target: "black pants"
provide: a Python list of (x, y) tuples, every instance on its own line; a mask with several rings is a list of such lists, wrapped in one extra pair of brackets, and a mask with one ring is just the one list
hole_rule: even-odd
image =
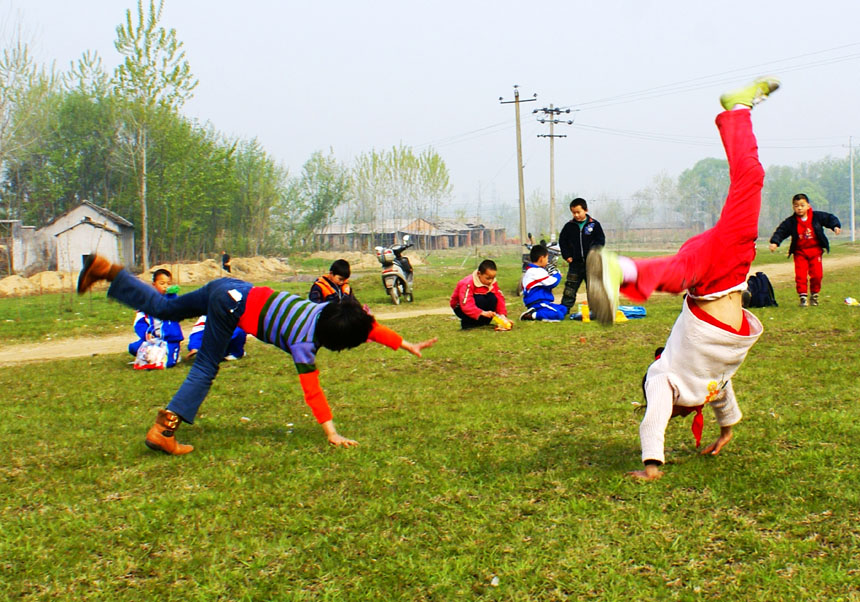
[(586, 271), (585, 262), (572, 261), (568, 266), (568, 272), (562, 297), (561, 304), (569, 308), (575, 306), (576, 297), (581, 284), (586, 281)]
[[(461, 329), (467, 329), (489, 325), (492, 318), (481, 316), (476, 320), (466, 315), (459, 306), (454, 308), (454, 313), (461, 319)], [(496, 311), (498, 300), (494, 293), (489, 293), (482, 295), (473, 295), (476, 306), (482, 310), (487, 311)]]

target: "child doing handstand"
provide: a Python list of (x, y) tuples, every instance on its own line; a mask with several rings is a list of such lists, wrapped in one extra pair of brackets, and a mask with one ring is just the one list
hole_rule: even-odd
[(753, 314), (742, 308), (741, 292), (745, 289), (747, 273), (754, 258), (764, 172), (758, 158), (757, 145), (752, 129), (750, 109), (779, 87), (778, 79), (763, 78), (744, 88), (723, 95), (720, 100), (725, 110), (715, 119), (728, 158), (730, 186), (721, 216), (713, 228), (690, 239), (673, 256), (639, 259), (615, 256), (604, 249), (592, 250), (587, 259), (589, 304), (593, 318), (606, 324), (612, 324), (616, 311), (619, 291), (635, 301), (645, 301), (655, 290), (676, 293), (688, 290), (681, 312), (673, 327), (662, 351), (648, 369), (643, 385), (647, 405), (639, 431), (644, 469), (630, 473), (637, 478), (653, 480), (663, 476), (659, 468), (664, 462), (664, 435), (671, 416), (696, 412), (692, 428), (698, 445), (701, 437), (703, 406), (711, 405), (720, 428), (720, 436), (701, 453), (715, 455), (732, 439), (732, 426), (743, 418), (732, 387), (731, 379), (762, 332), (762, 324)]

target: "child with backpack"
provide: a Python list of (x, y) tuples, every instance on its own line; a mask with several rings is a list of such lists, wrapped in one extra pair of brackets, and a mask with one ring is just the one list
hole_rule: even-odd
[[(824, 232), (824, 228), (830, 228), (838, 236), (841, 231), (841, 223), (835, 215), (821, 211), (813, 211), (806, 194), (800, 193), (795, 195), (792, 200), (793, 214), (780, 223), (771, 237), (769, 248), (771, 252), (775, 252), (781, 242), (790, 236), (791, 240), (788, 255), (794, 255), (794, 259), (796, 290), (799, 296), (800, 307), (818, 306), (823, 274), (823, 265), (822, 260), (824, 251), (829, 251), (829, 242)], [(811, 291), (811, 298), (807, 293)]]

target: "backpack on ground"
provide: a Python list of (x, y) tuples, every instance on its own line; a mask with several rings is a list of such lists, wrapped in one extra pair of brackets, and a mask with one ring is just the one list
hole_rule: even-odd
[(773, 288), (768, 278), (764, 273), (760, 271), (749, 277), (747, 283), (748, 289), (742, 295), (744, 307), (760, 307), (779, 306), (775, 298)]

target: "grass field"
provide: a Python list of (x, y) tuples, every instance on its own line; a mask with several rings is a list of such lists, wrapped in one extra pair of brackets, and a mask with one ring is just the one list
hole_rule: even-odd
[[(860, 308), (842, 305), (842, 297), (860, 297), (860, 267), (828, 272), (826, 267), (822, 307), (801, 309), (789, 284), (776, 286), (781, 307), (756, 310), (766, 329), (733, 382), (745, 417), (719, 458), (698, 456), (690, 432), (690, 417), (674, 419), (668, 428), (666, 477), (654, 483), (633, 482), (625, 473), (640, 467), (638, 441), (640, 381), (654, 348), (664, 341), (679, 310), (680, 298), (658, 295), (647, 303), (648, 318), (607, 328), (570, 321), (560, 324), (518, 323), (512, 332), (461, 331), (453, 317), (427, 316), (390, 323), (409, 340), (440, 337), (422, 360), (372, 344), (338, 354), (322, 350), (317, 361), (340, 433), (361, 442), (359, 449), (330, 449), (303, 400), (290, 358), (270, 345), (250, 344), (248, 359), (224, 364), (196, 423), (179, 429), (179, 439), (197, 447), (191, 455), (177, 458), (149, 452), (142, 443), (146, 429), (187, 373), (187, 365), (161, 373), (134, 373), (123, 354), (0, 368), (2, 396), (0, 486), (0, 599), (19, 600), (579, 600), (860, 600), (860, 448), (858, 360)], [(444, 304), (454, 282), (472, 268), (431, 264), (415, 275), (422, 292), (415, 303)], [(130, 312), (93, 295), (77, 310), (84, 322), (129, 329)], [(360, 297), (381, 308), (384, 298), (375, 273), (359, 277)], [(39, 340), (43, 333), (25, 329), (28, 319), (8, 322), (3, 340)], [(717, 435), (712, 413), (706, 410), (705, 444)], [(519, 269), (513, 254), (502, 260), (507, 269)]]

